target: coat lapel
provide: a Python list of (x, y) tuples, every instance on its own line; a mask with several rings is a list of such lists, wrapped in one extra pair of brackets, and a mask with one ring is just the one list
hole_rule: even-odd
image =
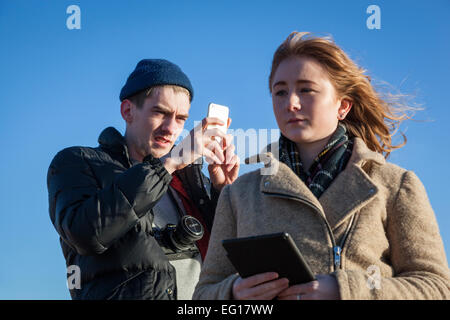
[(331, 228), (334, 230), (352, 214), (357, 210), (366, 204), (375, 196), (378, 191), (376, 186), (362, 169), (354, 164), (349, 163), (344, 171), (343, 170), (326, 190), (319, 199)]
[(319, 199), (326, 214), (328, 220), (332, 229), (336, 229), (352, 214), (373, 199), (378, 192), (378, 188), (370, 178), (363, 168), (365, 168), (367, 163), (372, 161), (381, 164), (385, 164), (385, 159), (381, 154), (374, 152), (367, 148), (366, 144), (359, 138), (355, 138), (352, 154), (346, 167), (336, 178)]
[(269, 175), (265, 175), (261, 180), (260, 190), (264, 193), (281, 196), (296, 198), (310, 205), (323, 214), (323, 210), (319, 201), (298, 176), (286, 165), (273, 158), (271, 160), (277, 162), (278, 169), (275, 174)]

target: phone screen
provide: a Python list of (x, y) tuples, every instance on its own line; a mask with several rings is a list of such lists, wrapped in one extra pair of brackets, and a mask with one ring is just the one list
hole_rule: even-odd
[(212, 125), (208, 126), (209, 130), (211, 128), (219, 128), (225, 135), (227, 131), (227, 123), (229, 115), (229, 108), (226, 106), (210, 103), (208, 109), (208, 117), (214, 117), (219, 119), (224, 122), (224, 125)]

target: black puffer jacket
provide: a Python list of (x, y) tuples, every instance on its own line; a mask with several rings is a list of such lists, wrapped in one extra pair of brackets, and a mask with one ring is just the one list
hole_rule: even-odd
[[(108, 127), (100, 135), (98, 148), (80, 147), (72, 147), (64, 149), (57, 154), (49, 167), (47, 181), (49, 196), (49, 211), (52, 222), (60, 236), (60, 241), (67, 266), (76, 265), (80, 268), (81, 278), (81, 289), (69, 290), (73, 299), (176, 299), (176, 283), (175, 270), (168, 260), (152, 235), (152, 208), (167, 190), (171, 177), (159, 159), (151, 159), (147, 162), (131, 165), (123, 136), (114, 128)], [(187, 191), (202, 213), (207, 228), (211, 229), (218, 194), (210, 187), (208, 178), (201, 173), (201, 165), (190, 165), (178, 173)]]

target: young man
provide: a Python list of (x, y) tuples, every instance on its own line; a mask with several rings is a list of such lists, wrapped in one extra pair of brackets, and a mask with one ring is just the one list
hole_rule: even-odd
[[(124, 137), (113, 127), (105, 128), (98, 138), (99, 146), (95, 148), (85, 147), (70, 147), (59, 152), (52, 161), (48, 173), (49, 210), (52, 222), (60, 236), (60, 241), (67, 266), (79, 266), (81, 280), (80, 286), (69, 290), (73, 299), (190, 299), (199, 276), (201, 261), (205, 256), (218, 195), (223, 186), (233, 182), (238, 176), (239, 160), (235, 154), (231, 136), (222, 134), (218, 129), (207, 129), (208, 125), (221, 124), (220, 119), (206, 118), (174, 149), (174, 142), (183, 130), (193, 96), (193, 91), (190, 81), (178, 66), (166, 60), (156, 59), (146, 59), (139, 62), (120, 92), (121, 114), (126, 123), (126, 131)], [(201, 173), (202, 164), (196, 164), (202, 156), (206, 156), (211, 181)], [(221, 144), (214, 140), (214, 136), (222, 137)]]

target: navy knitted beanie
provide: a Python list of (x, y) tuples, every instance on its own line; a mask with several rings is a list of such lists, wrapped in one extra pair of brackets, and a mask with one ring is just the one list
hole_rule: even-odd
[(132, 96), (140, 91), (154, 86), (165, 85), (174, 85), (182, 87), (186, 89), (190, 92), (190, 102), (193, 98), (193, 88), (188, 77), (186, 75), (177, 65), (167, 60), (161, 59), (142, 59), (137, 65), (134, 71), (129, 76), (125, 84), (120, 93), (120, 100), (122, 101)]

